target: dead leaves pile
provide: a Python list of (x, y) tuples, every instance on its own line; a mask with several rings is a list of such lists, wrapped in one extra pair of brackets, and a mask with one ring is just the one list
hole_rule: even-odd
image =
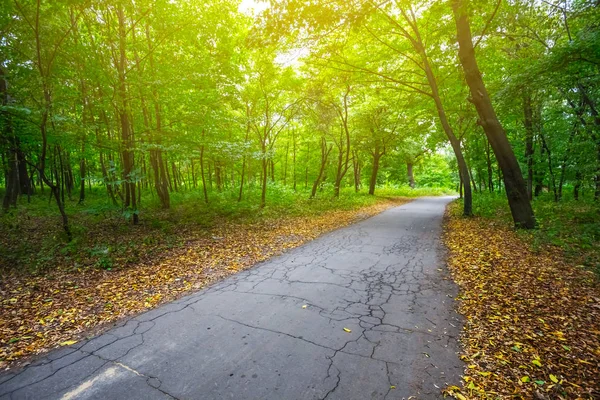
[(109, 271), (87, 268), (77, 272), (61, 270), (41, 276), (11, 275), (0, 284), (0, 368), (11, 366), (26, 356), (36, 354), (57, 346), (72, 344), (91, 329), (148, 309), (176, 298), (187, 292), (198, 289), (251, 266), (287, 249), (295, 247), (324, 233), (376, 214), (388, 208), (408, 201), (403, 199), (383, 199), (379, 203), (356, 210), (334, 211), (318, 216), (285, 218), (249, 224), (226, 224), (192, 236), (183, 247), (173, 250), (157, 259), (130, 267)]
[(464, 354), (460, 357), (467, 363), (464, 379), (464, 388), (450, 387), (445, 391), (459, 399), (472, 398), (571, 399), (600, 399), (600, 287), (593, 273), (566, 263), (558, 250), (548, 248), (536, 253), (511, 229), (480, 218), (461, 218), (450, 212), (446, 220), (444, 240), (449, 250), (448, 264), (454, 279), (461, 289), (459, 310), (466, 318), (462, 340)]

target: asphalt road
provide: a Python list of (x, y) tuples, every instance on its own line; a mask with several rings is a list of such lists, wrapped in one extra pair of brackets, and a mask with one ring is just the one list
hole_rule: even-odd
[(101, 336), (50, 353), (21, 371), (0, 375), (0, 400), (35, 399), (277, 399), (410, 399), (437, 399), (445, 384), (458, 384), (464, 365), (456, 355), (461, 322), (454, 309), (455, 286), (448, 278), (439, 239), (444, 208), (451, 198), (421, 198), (348, 227), (335, 231), (201, 291), (125, 321)]

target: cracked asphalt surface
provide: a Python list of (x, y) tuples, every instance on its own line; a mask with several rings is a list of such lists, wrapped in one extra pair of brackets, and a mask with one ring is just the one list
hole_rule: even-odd
[(102, 335), (50, 353), (20, 371), (0, 375), (0, 400), (39, 399), (406, 399), (438, 399), (445, 384), (458, 384), (464, 365), (457, 356), (461, 320), (453, 307), (457, 289), (450, 279), (443, 262), (440, 237), (443, 212), (451, 197), (419, 199), (345, 228), (337, 230), (203, 290), (122, 322)]

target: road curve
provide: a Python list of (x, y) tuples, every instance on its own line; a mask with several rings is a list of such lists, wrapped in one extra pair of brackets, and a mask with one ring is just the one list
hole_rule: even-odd
[(208, 288), (125, 321), (97, 338), (52, 352), (20, 371), (0, 375), (0, 400), (40, 399), (141, 399), (409, 399), (437, 399), (445, 384), (458, 384), (464, 366), (457, 355), (460, 320), (454, 309), (455, 286), (449, 278), (443, 262), (440, 241), (442, 217), (450, 197), (418, 199), (353, 225), (330, 233)]

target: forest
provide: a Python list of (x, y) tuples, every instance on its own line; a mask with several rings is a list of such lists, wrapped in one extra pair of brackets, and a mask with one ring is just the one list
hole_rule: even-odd
[[(27, 303), (2, 326), (0, 366), (68, 339), (72, 333), (152, 307), (229, 275), (336, 228), (421, 196), (452, 195), (461, 198), (449, 207), (450, 220), (473, 216), (508, 229), (498, 243), (510, 236), (534, 249), (557, 248), (561, 259), (600, 276), (600, 8), (596, 0), (450, 0), (446, 1), (366, 0), (183, 0), (9, 0), (0, 5), (0, 271), (3, 312), (7, 315), (35, 288), (52, 293), (56, 285), (93, 286), (88, 280), (107, 279), (109, 273), (119, 274), (121, 285), (138, 289), (119, 309), (122, 289), (77, 300), (78, 316), (63, 317), (64, 308), (53, 309), (52, 320), (62, 321), (53, 338), (24, 340), (45, 327), (41, 296)], [(451, 251), (471, 240), (450, 221), (445, 224), (457, 233), (446, 240)], [(200, 261), (223, 267), (209, 276), (189, 271)], [(170, 259), (172, 266), (145, 270), (150, 264)], [(34, 321), (17, 335), (22, 320)]]
[[(137, 225), (147, 204), (169, 210), (174, 192), (200, 192), (206, 204), (213, 192), (234, 191), (241, 202), (248, 187), (260, 190), (259, 207), (266, 207), (269, 188), (274, 185), (316, 193), (325, 189), (335, 198), (345, 186), (374, 195), (377, 185), (436, 186), (458, 189), (465, 199), (464, 214), (471, 215), (473, 193), (506, 191), (516, 225), (531, 228), (535, 225), (529, 200), (549, 191), (556, 203), (565, 197), (585, 200), (600, 197), (600, 147), (597, 97), (598, 65), (597, 12), (594, 2), (561, 4), (517, 2), (453, 4), (458, 33), (448, 3), (397, 4), (362, 2), (276, 2), (254, 19), (250, 2), (245, 13), (235, 1), (191, 3), (25, 2), (6, 2), (2, 15), (2, 127), (3, 209), (7, 212), (33, 197), (51, 197), (47, 208), (57, 209), (67, 242), (74, 237), (69, 222), (69, 204), (86, 205), (86, 198), (104, 192), (104, 204), (120, 208), (125, 220)], [(415, 179), (414, 168), (424, 169), (423, 180)]]

